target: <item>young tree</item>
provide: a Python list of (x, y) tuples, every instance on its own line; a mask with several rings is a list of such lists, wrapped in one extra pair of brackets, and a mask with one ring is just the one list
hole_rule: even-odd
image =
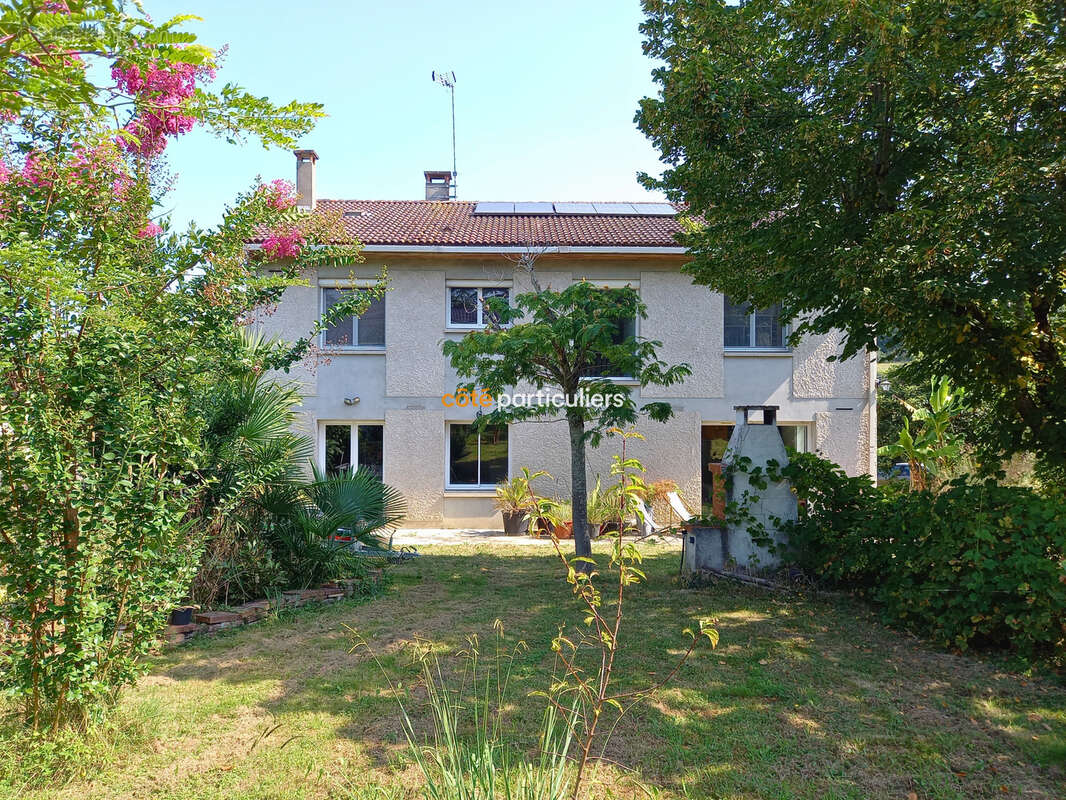
[[(530, 384), (537, 390), (557, 391), (566, 402), (562, 406), (549, 402), (499, 407), (478, 419), (481, 425), (563, 417), (567, 422), (571, 451), (571, 480), (575, 550), (577, 557), (590, 558), (592, 545), (587, 532), (586, 445), (597, 446), (607, 430), (633, 424), (639, 412), (631, 392), (606, 376), (629, 376), (643, 388), (651, 385), (670, 386), (690, 375), (688, 364), (668, 365), (656, 356), (661, 343), (626, 334), (626, 325), (646, 316), (646, 308), (633, 288), (607, 289), (582, 280), (560, 290), (542, 287), (537, 280), (533, 256), (526, 255), (518, 266), (531, 274), (534, 291), (516, 295), (513, 307), (500, 297), (485, 300), (490, 321), (484, 330), (470, 332), (459, 341), (446, 341), (442, 348), (460, 377), (473, 379), (462, 388), (472, 391), (487, 391), (493, 398), (522, 384)], [(639, 411), (655, 421), (666, 421), (673, 413), (669, 403), (657, 402), (644, 404)], [(603, 399), (598, 405), (587, 401), (598, 395)]]
[(697, 281), (761, 308), (780, 302), (797, 335), (840, 329), (847, 335), (844, 356), (875, 347), (877, 335), (889, 335), (912, 356), (926, 377), (947, 374), (966, 388), (971, 401), (998, 414), (997, 438), (982, 442), (993, 450), (1033, 447), (1051, 462), (1066, 462), (1066, 287), (1062, 260), (1066, 247), (1066, 124), (1062, 88), (1066, 79), (1066, 6), (1059, 0), (995, 4), (938, 0), (800, 3), (754, 0), (737, 5), (689, 0), (645, 0), (645, 53), (666, 62), (654, 72), (661, 94), (642, 101), (636, 120), (669, 164), (661, 180), (642, 179), (689, 204), (692, 226), (685, 240), (694, 258), (689, 268)]
[[(0, 11), (0, 53), (6, 58), (0, 88), (0, 321), (0, 619), (0, 690), (22, 704), (30, 727), (88, 724), (140, 671), (139, 659), (153, 644), (171, 608), (185, 595), (201, 549), (204, 520), (225, 512), (257, 478), (252, 470), (231, 473), (214, 513), (202, 508), (208, 452), (204, 398), (219, 381), (254, 370), (283, 367), (302, 355), (309, 339), (250, 364), (239, 327), (254, 308), (276, 301), (285, 287), (301, 281), (302, 270), (324, 260), (346, 263), (359, 256), (355, 246), (310, 246), (335, 239), (340, 223), (298, 213), (291, 187), (277, 181), (242, 194), (214, 229), (172, 234), (158, 210), (160, 157), (169, 142), (198, 123), (228, 136), (246, 133), (291, 146), (292, 135), (309, 129), (318, 106), (277, 106), (232, 87), (210, 92), (214, 56), (171, 22), (156, 26), (145, 16), (126, 16), (124, 4), (72, 1), (5, 4)], [(266, 232), (260, 257), (279, 261), (277, 272), (261, 271), (246, 242)], [(362, 297), (326, 317), (322, 324), (359, 310)], [(109, 68), (112, 83), (101, 87), (92, 82)]]

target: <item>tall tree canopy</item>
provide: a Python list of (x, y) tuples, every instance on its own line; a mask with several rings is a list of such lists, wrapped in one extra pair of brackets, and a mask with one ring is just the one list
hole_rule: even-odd
[(892, 334), (926, 374), (949, 374), (1001, 421), (989, 449), (1036, 448), (1048, 461), (1066, 461), (1066, 45), (1063, 40), (1066, 3), (1036, 1), (874, 0), (870, 2), (753, 0), (737, 6), (703, 0), (645, 0), (645, 52), (666, 63), (653, 73), (661, 94), (642, 101), (636, 120), (669, 165), (659, 181), (643, 175), (642, 180), (689, 204), (692, 225), (684, 238), (694, 257), (688, 268), (699, 282), (760, 307), (781, 302), (797, 336), (837, 328), (846, 332), (845, 356), (874, 346), (877, 334)]

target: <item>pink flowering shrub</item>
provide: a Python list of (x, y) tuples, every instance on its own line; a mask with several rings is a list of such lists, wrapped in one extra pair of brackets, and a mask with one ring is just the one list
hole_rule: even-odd
[(262, 252), (267, 256), (273, 259), (292, 258), (298, 257), (306, 243), (304, 236), (300, 231), (294, 228), (273, 230), (264, 240), (262, 244)]
[(154, 222), (148, 222), (145, 226), (136, 232), (135, 235), (138, 239), (143, 239), (157, 236), (163, 232), (163, 228)]
[(298, 199), (295, 188), (292, 183), (283, 179), (275, 179), (268, 184), (261, 186), (259, 190), (265, 197), (267, 205), (278, 210), (286, 210), (295, 206)]
[(21, 172), (22, 181), (30, 186), (41, 187), (51, 186), (52, 180), (48, 174), (40, 156), (36, 153), (31, 152), (25, 158)]
[(196, 118), (187, 113), (187, 103), (193, 97), (197, 78), (209, 79), (214, 76), (211, 70), (198, 70), (195, 65), (181, 62), (168, 63), (156, 60), (143, 70), (136, 64), (116, 64), (111, 70), (118, 89), (136, 98), (139, 108), (138, 114), (128, 122), (124, 129), (131, 137), (120, 137), (120, 142), (126, 150), (148, 157), (157, 155), (165, 149), (168, 136), (176, 136), (189, 132), (195, 124)]

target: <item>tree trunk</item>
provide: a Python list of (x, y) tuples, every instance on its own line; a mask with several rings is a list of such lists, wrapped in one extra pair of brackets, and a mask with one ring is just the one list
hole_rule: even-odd
[[(576, 556), (590, 558), (591, 554), (591, 541), (588, 534), (587, 523), (587, 493), (586, 456), (584, 434), (584, 421), (579, 414), (567, 414), (571, 448), (571, 468), (573, 523), (573, 533)], [(586, 572), (592, 568), (589, 564), (579, 563), (576, 568)]]

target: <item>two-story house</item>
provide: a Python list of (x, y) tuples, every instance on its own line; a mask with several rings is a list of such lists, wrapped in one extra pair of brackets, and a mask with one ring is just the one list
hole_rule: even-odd
[[(779, 405), (778, 420), (786, 443), (801, 451), (817, 451), (855, 475), (875, 472), (875, 357), (869, 353), (844, 361), (826, 361), (840, 350), (838, 335), (806, 339), (792, 349), (775, 309), (752, 310), (696, 284), (680, 270), (687, 258), (674, 239), (679, 227), (673, 207), (666, 203), (570, 202), (462, 202), (449, 199), (450, 173), (427, 173), (425, 201), (326, 200), (316, 198), (314, 151), (297, 151), (297, 192), (305, 209), (340, 209), (348, 231), (364, 245), (365, 262), (345, 269), (322, 269), (310, 277), (310, 286), (288, 288), (277, 309), (261, 323), (268, 333), (290, 339), (304, 335), (325, 308), (354, 287), (369, 285), (386, 265), (391, 289), (359, 318), (344, 321), (322, 334), (321, 358), (293, 371), (303, 396), (303, 425), (316, 444), (318, 465), (330, 471), (352, 465), (371, 468), (407, 496), (410, 526), (500, 528), (500, 516), (493, 508), (495, 484), (525, 467), (548, 470), (556, 481), (541, 488), (563, 498), (569, 495), (569, 444), (565, 422), (528, 422), (478, 434), (469, 426), (478, 409), (444, 401), (459, 383), (440, 345), (482, 325), (482, 299), (491, 296), (512, 297), (530, 289), (528, 276), (516, 267), (516, 257), (535, 249), (539, 281), (558, 289), (583, 278), (608, 287), (629, 285), (638, 290), (649, 316), (639, 322), (638, 335), (663, 342), (659, 355), (669, 363), (688, 362), (693, 374), (680, 386), (633, 388), (639, 403), (662, 399), (673, 404), (674, 416), (668, 423), (643, 422), (639, 427), (647, 438), (631, 447), (648, 469), (648, 480), (675, 480), (691, 509), (709, 497), (713, 472), (731, 432), (736, 405)], [(609, 438), (589, 456), (589, 477), (605, 476), (617, 443)]]

